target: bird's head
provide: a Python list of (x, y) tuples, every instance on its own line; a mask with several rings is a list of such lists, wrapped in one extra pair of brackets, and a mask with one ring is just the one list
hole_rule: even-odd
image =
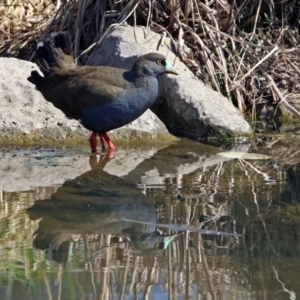
[(166, 59), (164, 55), (157, 53), (149, 53), (147, 54), (142, 56), (138, 58), (133, 67), (133, 68), (138, 75), (155, 76), (155, 77), (168, 73), (178, 75), (177, 71), (173, 68), (173, 67)]

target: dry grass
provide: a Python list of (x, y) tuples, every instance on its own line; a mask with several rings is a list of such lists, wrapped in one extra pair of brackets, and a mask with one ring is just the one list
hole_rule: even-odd
[[(32, 60), (36, 41), (50, 32), (69, 29), (74, 39), (74, 52), (77, 57), (86, 49), (104, 37), (109, 27), (126, 22), (132, 25), (143, 25), (154, 31), (171, 36), (175, 43), (179, 57), (202, 79), (211, 83), (212, 87), (226, 96), (234, 102), (241, 112), (248, 112), (255, 116), (257, 105), (265, 103), (276, 104), (280, 102), (288, 106), (284, 98), (284, 93), (300, 91), (299, 78), (300, 74), (299, 53), (299, 24), (300, 6), (299, 1), (285, 0), (280, 1), (244, 0), (234, 0), (230, 1), (220, 0), (213, 1), (197, 0), (83, 0), (41, 0), (4, 0), (4, 4), (0, 5), (0, 55), (15, 56)], [(292, 107), (288, 107), (295, 115), (300, 116)]]

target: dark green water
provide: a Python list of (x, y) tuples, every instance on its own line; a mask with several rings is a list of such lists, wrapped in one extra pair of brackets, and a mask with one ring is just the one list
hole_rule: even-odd
[[(2, 147), (0, 153), (0, 299), (229, 299), (300, 299), (300, 219), (299, 215), (300, 183), (299, 163), (300, 155), (297, 141), (276, 136), (254, 140), (250, 145), (236, 145), (230, 150), (267, 154), (272, 158), (268, 160), (229, 159), (216, 154), (231, 149), (223, 149), (183, 140), (175, 144), (158, 149), (154, 148), (135, 149), (128, 146), (118, 150), (114, 158), (108, 161), (101, 155), (89, 157), (87, 149), (61, 148), (32, 148)], [(202, 230), (211, 230), (210, 234), (203, 234)]]

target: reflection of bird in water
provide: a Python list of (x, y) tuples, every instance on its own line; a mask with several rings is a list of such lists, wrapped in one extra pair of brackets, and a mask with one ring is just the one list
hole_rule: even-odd
[[(27, 210), (32, 219), (43, 218), (39, 225), (39, 230), (35, 233), (44, 235), (48, 231), (59, 235), (78, 234), (111, 234), (121, 236), (127, 235), (133, 244), (138, 249), (165, 249), (175, 236), (163, 236), (157, 231), (155, 225), (142, 224), (125, 221), (121, 219), (127, 219), (152, 223), (157, 223), (157, 213), (154, 206), (147, 203), (109, 204), (85, 203), (81, 206), (78, 202), (73, 206), (64, 205), (62, 201), (58, 202), (57, 200), (50, 200), (36, 201), (35, 205)], [(58, 246), (53, 244), (52, 246)]]
[(107, 174), (93, 162), (91, 170), (72, 180), (68, 181), (61, 186), (56, 193), (52, 195), (51, 199), (36, 201), (34, 205), (28, 209), (28, 213), (31, 219), (35, 219), (42, 218), (37, 231), (34, 243), (37, 248), (41, 249), (56, 250), (67, 241), (70, 241), (73, 234), (111, 234), (117, 236), (127, 236), (137, 250), (151, 250), (165, 249), (174, 238), (174, 235), (170, 236), (165, 236), (158, 232), (155, 225), (143, 224), (125, 221), (123, 219), (153, 223), (157, 223), (157, 213), (155, 207), (151, 204), (146, 202), (147, 198), (137, 189), (135, 185), (120, 178)]

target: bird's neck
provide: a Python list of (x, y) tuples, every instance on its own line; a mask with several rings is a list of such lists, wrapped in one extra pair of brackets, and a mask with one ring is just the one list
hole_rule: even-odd
[(153, 104), (157, 97), (158, 93), (158, 82), (156, 78), (155, 77), (150, 80), (150, 78), (147, 78), (147, 83), (143, 82), (143, 84), (139, 87), (133, 90), (133, 93), (135, 93), (135, 97), (134, 97), (136, 100), (134, 105), (138, 106), (137, 107), (137, 110), (144, 111), (153, 105)]
[(129, 71), (124, 72), (124, 78), (128, 81), (134, 83), (135, 86), (140, 86), (138, 85), (143, 84), (146, 82), (150, 82), (154, 80), (157, 80), (155, 76), (150, 72), (149, 72), (145, 69), (134, 67)]

